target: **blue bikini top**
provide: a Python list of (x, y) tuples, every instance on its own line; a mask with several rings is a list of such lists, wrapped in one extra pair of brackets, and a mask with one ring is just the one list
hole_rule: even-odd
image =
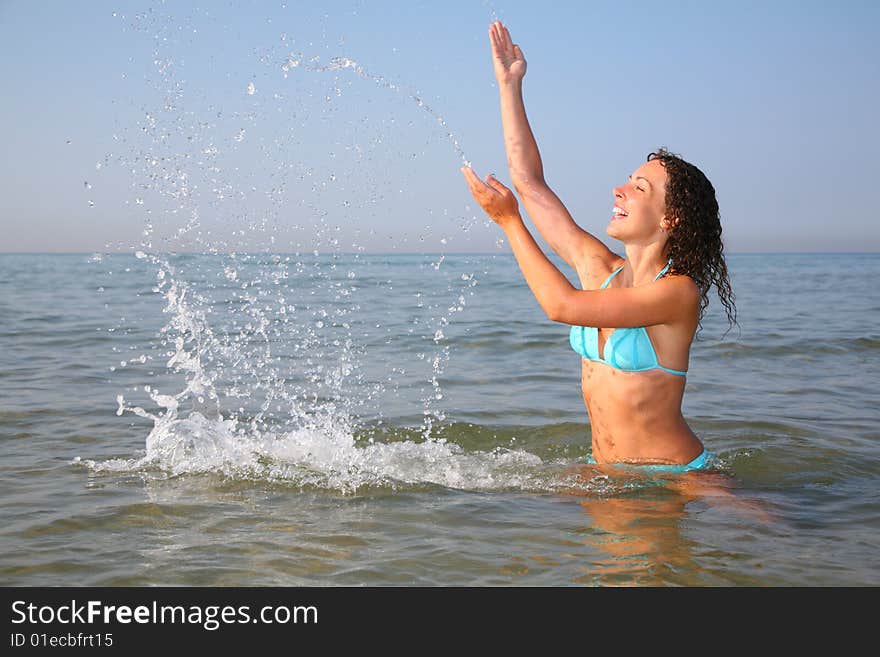
[[(603, 349), (604, 354), (599, 355), (598, 338), (598, 329), (594, 327), (572, 326), (570, 332), (570, 343), (573, 350), (588, 360), (601, 362), (623, 371), (636, 372), (659, 369), (678, 376), (686, 377), (686, 371), (675, 370), (660, 365), (649, 335), (644, 327), (616, 328), (607, 339)], [(600, 289), (605, 289), (614, 277), (623, 269), (623, 264), (605, 280)], [(655, 281), (668, 271), (671, 264), (671, 259), (653, 280)]]

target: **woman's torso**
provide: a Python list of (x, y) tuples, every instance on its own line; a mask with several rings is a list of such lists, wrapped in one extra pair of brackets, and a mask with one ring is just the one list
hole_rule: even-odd
[[(657, 368), (640, 371), (624, 371), (599, 360), (582, 358), (582, 392), (591, 423), (593, 458), (598, 462), (665, 463), (689, 463), (702, 452), (703, 446), (680, 414), (686, 378)], [(695, 316), (684, 318), (677, 324), (648, 326), (644, 328), (656, 358), (657, 365), (676, 371), (687, 371), (690, 345), (698, 322)], [(617, 363), (612, 349), (636, 340), (645, 341), (637, 333), (638, 329), (620, 329), (598, 328), (597, 335), (598, 354), (590, 354)], [(583, 289), (599, 289), (613, 271), (625, 263), (621, 258), (610, 271), (586, 272), (580, 275)], [(623, 287), (623, 278), (618, 275), (609, 280), (606, 287)], [(629, 331), (620, 335), (609, 345), (608, 341), (615, 331)]]

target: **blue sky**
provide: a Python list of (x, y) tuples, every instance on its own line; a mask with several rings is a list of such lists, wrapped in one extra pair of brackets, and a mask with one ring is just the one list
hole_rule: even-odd
[[(234, 2), (0, 2), (1, 78), (4, 82), (4, 156), (0, 161), (0, 251), (126, 251), (134, 248), (383, 251), (497, 251), (500, 232), (475, 209), (459, 172), (462, 152), (479, 173), (495, 172), (505, 181), (505, 156), (486, 32), (492, 17), (504, 19), (529, 61), (524, 94), (550, 182), (582, 227), (604, 238), (612, 201), (610, 190), (662, 144), (704, 169), (718, 191), (726, 244), (729, 251), (879, 251), (880, 239), (877, 208), (880, 86), (880, 5), (873, 2), (442, 2)], [(334, 57), (349, 57), (361, 68), (323, 71)]]

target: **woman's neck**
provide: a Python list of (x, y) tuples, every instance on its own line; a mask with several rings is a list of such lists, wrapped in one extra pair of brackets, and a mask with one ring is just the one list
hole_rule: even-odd
[(665, 253), (665, 245), (653, 243), (648, 245), (634, 245), (630, 244), (625, 246), (626, 260), (622, 274), (627, 286), (638, 286), (652, 282), (658, 273), (666, 266), (668, 259)]

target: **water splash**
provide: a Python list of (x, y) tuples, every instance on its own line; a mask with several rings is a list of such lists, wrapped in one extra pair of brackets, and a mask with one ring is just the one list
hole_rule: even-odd
[(349, 57), (341, 56), (331, 57), (328, 64), (321, 64), (321, 56), (315, 56), (308, 59), (301, 53), (291, 53), (285, 62), (280, 67), (286, 76), (292, 69), (301, 68), (315, 72), (328, 72), (344, 70), (351, 70), (359, 77), (371, 81), (380, 87), (395, 93), (402, 94), (408, 97), (420, 108), (429, 114), (441, 127), (463, 165), (470, 166), (470, 162), (467, 158), (456, 136), (449, 127), (445, 119), (424, 101), (420, 95), (392, 81), (381, 75), (371, 73), (362, 65)]
[[(457, 444), (423, 435), (420, 439), (378, 441), (363, 431), (357, 436), (357, 423), (340, 399), (319, 401), (308, 393), (315, 389), (315, 379), (300, 389), (272, 378), (255, 381), (242, 392), (249, 397), (265, 381), (270, 392), (256, 414), (244, 412), (221, 413), (221, 407), (231, 393), (220, 393), (222, 372), (207, 365), (216, 359), (261, 361), (245, 348), (222, 340), (209, 326), (210, 304), (189, 285), (166, 258), (138, 251), (135, 255), (158, 266), (157, 287), (166, 301), (164, 312), (172, 317), (163, 330), (172, 349), (168, 353), (167, 367), (185, 376), (186, 386), (175, 394), (166, 394), (149, 384), (143, 387), (156, 409), (150, 410), (128, 403), (123, 394), (117, 395), (117, 414), (132, 413), (154, 423), (147, 437), (144, 457), (128, 459), (76, 460), (97, 473), (139, 472), (173, 476), (214, 473), (236, 479), (253, 479), (334, 490), (350, 495), (364, 488), (386, 487), (394, 489), (432, 485), (471, 490), (567, 490), (573, 481), (559, 475), (559, 467), (525, 451), (505, 448), (467, 453)], [(281, 424), (269, 421), (271, 402), (282, 400), (287, 403), (288, 421)], [(268, 349), (261, 367), (253, 368), (256, 375), (272, 360)], [(237, 279), (237, 272), (228, 266), (223, 270), (228, 278)], [(434, 338), (442, 341), (442, 330)]]
[(415, 486), (434, 485), (467, 490), (495, 490), (502, 489), (547, 490), (567, 486), (560, 478), (541, 470), (543, 463), (539, 457), (520, 450), (501, 450), (467, 453), (455, 444), (438, 441), (413, 441), (361, 444), (333, 418), (326, 423), (287, 432), (256, 434), (241, 433), (234, 420), (208, 419), (197, 412), (186, 417), (158, 422), (148, 437), (145, 455), (138, 459), (113, 459), (101, 462), (85, 459), (78, 462), (97, 472), (159, 472), (172, 476), (211, 473), (237, 479), (256, 479), (331, 490), (352, 494), (363, 488), (410, 488)]
[[(411, 369), (423, 368), (420, 433), (416, 440), (384, 442), (380, 431), (364, 428), (384, 422), (383, 400), (399, 391), (395, 375), (370, 376), (369, 341), (381, 338), (383, 329), (359, 302), (365, 264), (340, 266), (339, 226), (332, 225), (322, 191), (341, 182), (335, 171), (320, 179), (313, 162), (272, 159), (288, 145), (282, 134), (267, 140), (257, 105), (273, 97), (271, 85), (256, 78), (247, 82), (237, 99), (249, 107), (233, 112), (208, 103), (208, 110), (193, 111), (183, 58), (175, 55), (182, 35), (196, 33), (195, 26), (152, 10), (135, 16), (131, 25), (154, 41), (150, 78), (159, 104), (144, 109), (133, 133), (120, 132), (121, 155), (105, 157), (102, 167), (114, 160), (132, 172), (132, 208), (143, 216), (143, 240), (132, 249), (136, 258), (156, 276), (152, 291), (163, 300), (166, 321), (157, 338), (108, 368), (138, 382), (117, 396), (117, 414), (138, 416), (152, 423), (143, 458), (87, 464), (99, 471), (156, 469), (170, 475), (213, 471), (236, 477), (264, 477), (348, 491), (364, 486), (434, 484), (466, 488), (517, 487), (543, 489), (539, 457), (511, 450), (470, 453), (436, 436), (445, 419), (442, 375), (453, 346), (446, 336), (452, 317), (466, 308), (465, 296), (472, 293), (477, 279), (469, 272), (448, 286), (446, 298), (419, 304), (418, 329), (429, 346)], [(284, 75), (297, 68), (312, 72), (348, 72), (410, 99), (441, 127), (461, 161), (468, 163), (459, 142), (443, 118), (418, 95), (347, 57), (309, 58), (290, 56), (280, 67)], [(278, 166), (269, 172), (269, 210), (254, 216), (249, 199), (259, 190), (233, 158), (238, 149), (260, 148), (265, 160)], [(286, 255), (273, 252), (279, 226), (293, 215), (300, 219), (293, 227), (305, 236)], [(290, 176), (311, 185), (311, 192), (297, 204), (288, 192)], [(138, 320), (132, 317), (107, 331), (128, 331)], [(442, 257), (430, 266), (442, 276), (449, 267)], [(191, 250), (207, 254), (202, 259), (168, 253)], [(219, 237), (215, 229), (224, 220), (232, 237)], [(246, 237), (255, 238), (253, 250), (241, 251)]]

